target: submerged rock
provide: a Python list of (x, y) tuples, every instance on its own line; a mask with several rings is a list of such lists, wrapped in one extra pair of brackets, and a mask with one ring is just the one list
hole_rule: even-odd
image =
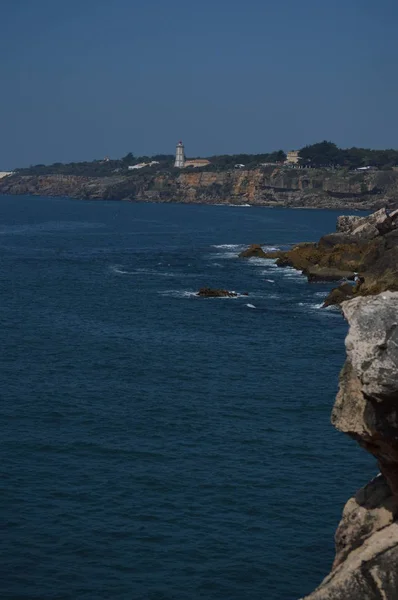
[[(222, 289), (214, 289), (206, 287), (203, 287), (198, 291), (196, 295), (198, 296), (205, 297), (236, 297), (239, 295), (235, 292)], [(248, 295), (246, 292), (244, 295)]]

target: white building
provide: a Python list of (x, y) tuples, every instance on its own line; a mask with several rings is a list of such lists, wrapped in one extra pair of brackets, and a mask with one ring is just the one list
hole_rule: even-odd
[(287, 152), (287, 158), (285, 162), (285, 164), (298, 165), (301, 159), (299, 155), (299, 151), (292, 151), (294, 150)]
[(181, 140), (179, 142), (176, 147), (176, 152), (174, 168), (184, 168), (185, 162), (185, 157), (184, 146)]
[(161, 163), (158, 162), (160, 161), (152, 161), (148, 163), (140, 163), (136, 165), (128, 166), (128, 170), (134, 170), (141, 169), (148, 166), (153, 166)]

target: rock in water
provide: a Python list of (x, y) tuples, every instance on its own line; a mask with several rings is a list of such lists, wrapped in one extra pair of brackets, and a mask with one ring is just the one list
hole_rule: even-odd
[[(206, 287), (202, 287), (197, 293), (197, 296), (206, 297), (237, 297), (238, 295), (236, 292), (223, 289), (214, 289)], [(247, 295), (249, 294), (244, 294)]]
[(347, 359), (340, 377), (339, 390), (333, 410), (332, 421), (336, 428), (348, 434), (378, 459), (381, 474), (356, 493), (345, 506), (342, 519), (336, 533), (336, 554), (332, 572), (306, 600), (397, 600), (398, 594), (398, 292), (385, 292), (376, 296), (360, 297), (344, 302), (342, 308), (351, 328), (346, 339)]
[(263, 249), (262, 249), (261, 245), (257, 244), (251, 244), (250, 247), (243, 251), (239, 254), (239, 257), (244, 258), (249, 258), (253, 257), (266, 258), (267, 256)]

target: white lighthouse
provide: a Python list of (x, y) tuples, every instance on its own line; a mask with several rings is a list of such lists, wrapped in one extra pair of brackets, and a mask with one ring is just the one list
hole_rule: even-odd
[(181, 140), (179, 142), (176, 147), (176, 153), (175, 162), (174, 166), (177, 168), (183, 168), (185, 164), (185, 161), (184, 146)]

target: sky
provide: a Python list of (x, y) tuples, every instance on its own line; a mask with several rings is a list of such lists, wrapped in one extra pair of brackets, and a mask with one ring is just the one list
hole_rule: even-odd
[(398, 116), (398, 1), (390, 0), (212, 0), (1, 0), (2, 33), (0, 37), (0, 171), (34, 164), (122, 157), (130, 151), (136, 155), (173, 154), (177, 140), (184, 140), (187, 157), (239, 153), (263, 153), (278, 149), (288, 150), (326, 139), (345, 147), (398, 148)]

